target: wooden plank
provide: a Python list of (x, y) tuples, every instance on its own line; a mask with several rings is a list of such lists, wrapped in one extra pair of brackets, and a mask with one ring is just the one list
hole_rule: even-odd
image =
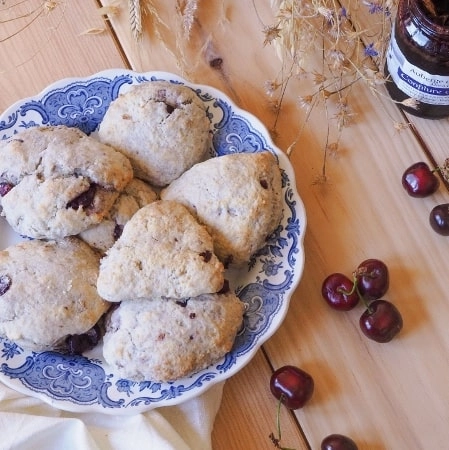
[[(6, 28), (2, 23), (0, 50), (1, 57), (0, 66), (0, 110), (4, 110), (14, 102), (22, 98), (34, 95), (50, 84), (62, 78), (87, 76), (101, 70), (117, 67), (124, 67), (124, 61), (111, 35), (106, 32), (98, 34), (84, 34), (88, 30), (96, 28), (107, 30), (104, 20), (98, 12), (98, 4), (94, 1), (83, 1), (79, 2), (65, 0), (60, 2), (55, 2), (55, 9), (43, 12), (34, 22), (29, 18), (11, 21)], [(32, 11), (45, 3), (39, 0), (30, 0), (26, 2), (15, 2), (23, 6), (5, 13), (6, 4), (0, 11), (0, 18), (17, 17), (25, 11)], [(15, 83), (10, 82), (12, 76)]]

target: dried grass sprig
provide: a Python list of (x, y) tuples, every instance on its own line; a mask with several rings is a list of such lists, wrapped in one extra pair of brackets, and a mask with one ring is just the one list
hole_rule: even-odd
[(15, 37), (32, 25), (38, 18), (53, 11), (58, 6), (59, 2), (53, 1), (43, 1), (33, 9), (22, 13), (19, 7), (26, 3), (29, 0), (22, 0), (10, 6), (0, 9), (0, 13), (7, 13), (8, 17), (4, 19), (0, 18), (0, 24), (4, 24), (16, 22), (25, 22), (14, 31), (8, 34), (5, 37), (0, 39), (0, 43), (6, 42), (6, 41)]
[[(298, 108), (308, 108), (303, 121), (308, 122), (312, 109), (322, 108), (327, 118), (328, 127), (333, 124), (336, 130), (336, 139), (331, 144), (331, 129), (327, 129), (322, 173), (319, 178), (326, 181), (326, 160), (329, 155), (337, 153), (342, 130), (354, 122), (354, 113), (350, 106), (350, 94), (353, 86), (360, 82), (365, 83), (375, 95), (384, 96), (378, 86), (386, 82), (383, 70), (392, 27), (392, 18), (397, 7), (397, 0), (378, 0), (348, 1), (345, 6), (335, 0), (272, 0), (271, 6), (274, 12), (274, 20), (272, 24), (263, 26), (264, 38), (263, 45), (273, 45), (281, 62), (280, 74), (275, 80), (271, 80), (265, 84), (271, 87), (270, 97), (278, 92), (278, 109), (282, 109), (282, 102), (286, 85), (293, 77), (306, 81), (300, 85), (305, 91), (300, 93), (298, 100)], [(299, 140), (299, 135), (304, 129), (304, 124), (299, 124), (299, 133), (287, 150), (289, 156)], [(272, 131), (275, 136), (279, 115), (278, 110)], [(369, 27), (363, 18), (368, 16), (371, 18)]]
[(199, 0), (185, 0), (181, 1), (178, 1), (178, 9), (181, 15), (182, 21), (182, 26), (185, 38), (189, 39), (192, 28), (197, 15), (198, 7)]
[[(55, 1), (41, 1), (39, 5), (34, 9), (23, 13), (21, 7), (26, 6), (29, 0), (22, 0), (13, 4), (9, 4), (4, 8), (0, 8), (0, 14), (7, 13), (10, 18), (17, 19), (17, 23), (18, 27), (12, 31), (5, 29), (5, 37), (0, 38), (0, 43), (6, 43), (8, 40), (14, 42), (14, 38), (17, 38), (22, 32), (31, 27), (38, 19), (42, 19), (50, 15), (54, 10), (59, 9), (58, 18), (54, 20), (52, 26), (48, 28), (49, 32), (45, 39), (39, 39), (39, 44), (36, 50), (31, 54), (23, 58), (21, 62), (17, 63), (10, 68), (0, 67), (0, 73), (4, 73), (9, 70), (18, 68), (31, 61), (47, 46), (57, 32), (64, 19), (67, 5), (65, 0)], [(6, 6), (6, 1), (2, 3)], [(15, 23), (14, 19), (11, 23)]]

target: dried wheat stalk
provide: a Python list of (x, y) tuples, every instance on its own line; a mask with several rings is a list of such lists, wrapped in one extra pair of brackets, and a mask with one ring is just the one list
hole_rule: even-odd
[(142, 16), (141, 5), (140, 0), (128, 0), (129, 4), (129, 18), (131, 31), (133, 36), (135, 40), (139, 40), (142, 35)]
[(199, 0), (185, 0), (182, 5), (180, 5), (179, 9), (181, 13), (182, 19), (182, 24), (185, 38), (189, 38), (191, 30), (197, 14)]

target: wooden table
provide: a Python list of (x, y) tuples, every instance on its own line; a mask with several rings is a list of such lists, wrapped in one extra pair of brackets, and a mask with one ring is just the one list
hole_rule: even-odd
[[(356, 115), (352, 126), (343, 130), (339, 156), (327, 160), (328, 183), (314, 184), (321, 171), (327, 122), (320, 113), (312, 114), (291, 159), (296, 172), (298, 190), (305, 204), (308, 220), (305, 242), (306, 263), (302, 280), (293, 297), (285, 322), (244, 369), (225, 384), (223, 401), (213, 432), (214, 450), (273, 448), (267, 436), (275, 430), (276, 401), (269, 392), (269, 377), (274, 369), (286, 364), (297, 365), (311, 374), (315, 381), (315, 395), (304, 408), (292, 413), (282, 408), (283, 445), (300, 449), (318, 449), (322, 438), (331, 432), (351, 435), (361, 450), (424, 450), (449, 448), (449, 319), (448, 266), (448, 239), (433, 232), (428, 225), (428, 214), (435, 204), (449, 202), (449, 195), (444, 185), (431, 197), (417, 200), (407, 196), (401, 185), (401, 176), (404, 169), (414, 162), (431, 158), (441, 164), (447, 156), (448, 129), (446, 120), (428, 121), (411, 117), (412, 127), (397, 132), (393, 122), (404, 122), (404, 117), (390, 101), (376, 99), (364, 84), (353, 85), (352, 107)], [(117, 13), (108, 20), (99, 13), (100, 0), (45, 2), (30, 0), (21, 6), (29, 11), (44, 3), (43, 11), (29, 26), (13, 37), (21, 20), (2, 22), (0, 41), (0, 110), (18, 100), (37, 93), (50, 83), (65, 77), (86, 76), (107, 68), (129, 68), (139, 71), (162, 70), (177, 73), (192, 81), (213, 86), (228, 94), (238, 105), (254, 114), (270, 129), (276, 119), (265, 90), (265, 82), (278, 74), (280, 63), (273, 47), (263, 45), (263, 26), (274, 22), (269, 0), (255, 2), (232, 0), (202, 2), (189, 40), (178, 40), (176, 1), (153, 0), (161, 21), (145, 15), (143, 35), (138, 43), (131, 35), (125, 1), (109, 2), (117, 7)], [(346, 313), (338, 313), (328, 307), (321, 298), (321, 283), (328, 274), (339, 271), (349, 274), (363, 260), (370, 257), (382, 259), (390, 267), (391, 285), (386, 297), (396, 304), (403, 315), (404, 328), (399, 337), (387, 344), (378, 344), (365, 338), (357, 326), (362, 306)], [(277, 145), (284, 151), (294, 139), (305, 112), (298, 107), (299, 80), (293, 80), (286, 91), (277, 127)], [(12, 2), (6, 1), (0, 8), (6, 9)]]

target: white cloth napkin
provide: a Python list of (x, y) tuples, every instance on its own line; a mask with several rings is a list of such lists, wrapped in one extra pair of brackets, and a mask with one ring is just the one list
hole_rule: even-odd
[(53, 450), (154, 450), (211, 450), (211, 434), (215, 418), (221, 402), (223, 382), (215, 385), (200, 396), (176, 406), (163, 407), (139, 414), (128, 416), (97, 413), (75, 413), (58, 410), (40, 400), (16, 392), (0, 383), (0, 450), (34, 450), (38, 449)]

